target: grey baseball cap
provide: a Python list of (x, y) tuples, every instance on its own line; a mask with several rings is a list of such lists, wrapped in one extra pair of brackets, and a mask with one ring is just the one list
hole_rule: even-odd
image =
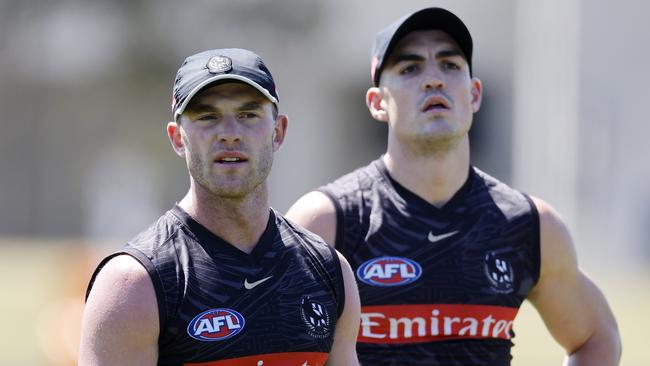
[(177, 72), (173, 87), (172, 112), (174, 119), (183, 113), (189, 102), (200, 90), (216, 82), (226, 80), (233, 80), (246, 83), (255, 88), (277, 106), (279, 99), (274, 80), (270, 71), (266, 66), (260, 56), (248, 50), (235, 48), (209, 50), (187, 57)]
[(449, 11), (441, 8), (433, 7), (420, 10), (402, 17), (377, 34), (374, 42), (371, 57), (371, 74), (373, 85), (378, 86), (383, 68), (386, 60), (398, 42), (410, 32), (422, 30), (440, 30), (445, 32), (451, 36), (457, 43), (466, 58), (471, 73), (471, 64), (473, 45), (472, 38), (469, 31), (461, 19)]

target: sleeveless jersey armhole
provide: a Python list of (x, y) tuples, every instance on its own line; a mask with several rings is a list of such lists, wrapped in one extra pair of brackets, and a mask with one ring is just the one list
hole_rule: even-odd
[(112, 259), (120, 255), (129, 255), (143, 265), (149, 275), (155, 290), (159, 316), (159, 337), (162, 336), (166, 321), (167, 315), (166, 303), (164, 299), (164, 293), (161, 279), (155, 267), (152, 262), (148, 257), (138, 250), (133, 248), (124, 248), (108, 256), (101, 261), (92, 275), (87, 288), (85, 296), (85, 301), (87, 301), (89, 295), (95, 280), (102, 268)]
[(540, 274), (541, 266), (541, 244), (540, 221), (539, 214), (536, 206), (533, 200), (528, 194), (522, 193), (528, 202), (531, 208), (532, 222), (533, 227), (532, 230), (532, 246), (531, 251), (532, 259), (534, 264), (533, 273), (533, 286), (538, 282)]
[(339, 319), (343, 312), (345, 305), (345, 299), (346, 301), (345, 292), (344, 277), (342, 269), (340, 260), (336, 251), (334, 248), (328, 245), (330, 251), (334, 261), (335, 265), (335, 269), (337, 276), (340, 280), (336, 282), (335, 287), (335, 294), (337, 301), (337, 312)]
[(314, 269), (318, 272), (319, 276), (324, 280), (329, 290), (333, 295), (337, 303), (337, 311), (339, 318), (342, 313), (345, 301), (345, 294), (343, 282), (343, 275), (340, 261), (335, 249), (330, 245), (322, 241), (323, 246), (326, 247), (332, 257), (332, 264), (335, 266), (333, 274), (323, 263), (327, 263), (327, 259), (324, 254), (325, 253), (314, 248), (309, 244), (304, 244), (303, 246), (307, 255), (308, 255), (314, 265)]
[(325, 187), (316, 190), (326, 195), (333, 204), (335, 208), (336, 212), (336, 225), (335, 242), (331, 244), (340, 249), (338, 251), (343, 251), (345, 227), (344, 226), (345, 221), (344, 218), (344, 213), (342, 207), (340, 203), (336, 198), (334, 194), (330, 190)]

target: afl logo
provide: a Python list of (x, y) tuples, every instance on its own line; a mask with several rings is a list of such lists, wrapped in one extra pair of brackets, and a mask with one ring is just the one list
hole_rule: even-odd
[(192, 338), (203, 341), (218, 341), (230, 338), (238, 334), (243, 330), (245, 323), (244, 317), (236, 311), (229, 309), (221, 308), (208, 310), (194, 317), (188, 326), (187, 331)]
[(484, 268), (485, 274), (488, 279), (493, 290), (500, 293), (511, 293), (514, 289), (514, 271), (512, 265), (504, 259), (497, 257), (493, 251), (486, 254), (484, 262)]
[(408, 258), (394, 257), (378, 257), (364, 262), (357, 270), (357, 278), (364, 283), (374, 286), (381, 286), (385, 287), (406, 285), (415, 281), (422, 275), (422, 267), (416, 262)]

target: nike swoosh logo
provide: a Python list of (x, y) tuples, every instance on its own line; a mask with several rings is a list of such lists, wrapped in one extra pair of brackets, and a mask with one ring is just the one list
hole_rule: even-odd
[(455, 231), (454, 231), (438, 235), (435, 235), (430, 231), (427, 238), (430, 242), (434, 243), (452, 236), (458, 233), (459, 231), (457, 230)]
[(273, 277), (271, 276), (259, 280), (251, 283), (249, 283), (246, 278), (244, 282), (244, 287), (248, 290), (250, 290)]

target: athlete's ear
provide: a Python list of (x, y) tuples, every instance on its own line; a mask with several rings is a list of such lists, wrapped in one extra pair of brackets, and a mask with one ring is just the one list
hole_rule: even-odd
[(366, 96), (366, 104), (369, 110), (372, 117), (376, 120), (382, 122), (388, 122), (388, 116), (385, 107), (385, 102), (383, 98), (384, 95), (382, 91), (379, 87), (372, 87), (367, 90)]
[(472, 98), (471, 99), (472, 109), (475, 114), (479, 109), (481, 105), (482, 99), (482, 85), (481, 80), (475, 77), (471, 79), (472, 86), (471, 89), (471, 94)]
[(276, 120), (272, 138), (273, 142), (273, 150), (274, 152), (278, 151), (283, 142), (285, 138), (288, 124), (288, 117), (283, 114), (279, 114)]
[(185, 158), (185, 149), (182, 137), (181, 127), (179, 126), (177, 122), (172, 121), (167, 124), (167, 134), (170, 140), (170, 142), (175, 152), (181, 157)]

